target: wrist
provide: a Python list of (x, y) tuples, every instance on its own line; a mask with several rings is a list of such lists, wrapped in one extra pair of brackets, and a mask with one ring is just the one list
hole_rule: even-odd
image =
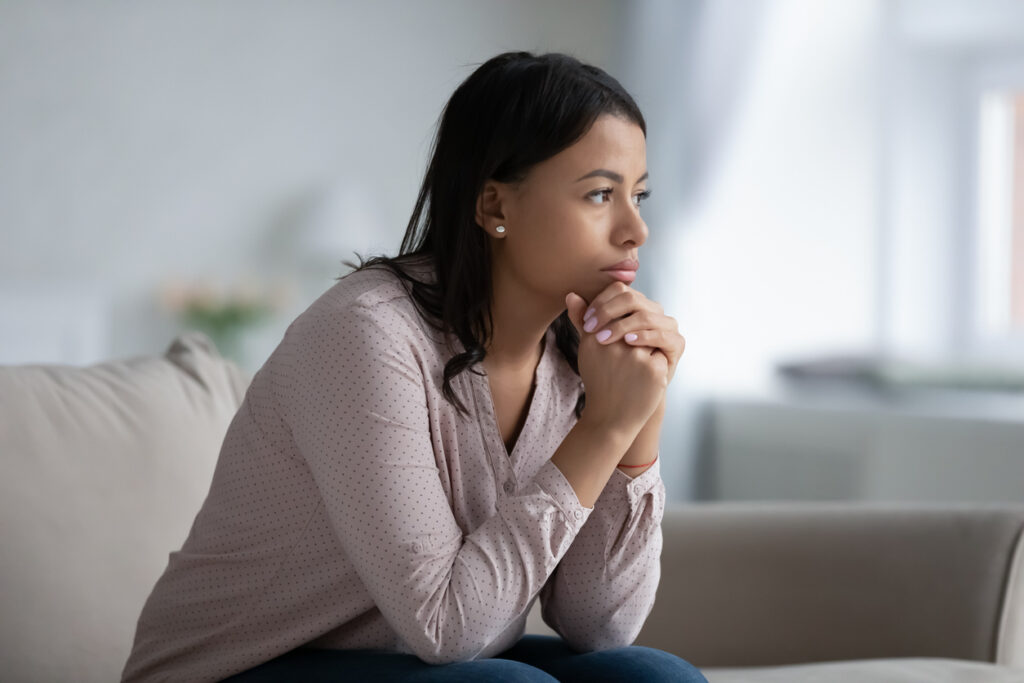
[(576, 423), (589, 433), (595, 436), (602, 443), (608, 445), (608, 450), (618, 454), (617, 461), (627, 452), (643, 425), (634, 428), (589, 416), (585, 410)]
[(624, 473), (634, 477), (646, 471), (658, 457), (660, 433), (665, 412), (665, 403), (663, 399), (657, 408), (637, 434), (618, 463), (618, 469)]
[(616, 467), (619, 471), (632, 478), (634, 478), (652, 468), (660, 456), (660, 453), (656, 453), (648, 462), (637, 464), (628, 463), (624, 462), (620, 462)]

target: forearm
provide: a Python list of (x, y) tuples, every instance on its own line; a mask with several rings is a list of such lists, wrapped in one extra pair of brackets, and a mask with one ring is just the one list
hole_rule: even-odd
[(648, 464), (648, 467), (623, 467), (617, 468), (623, 473), (634, 478), (648, 470), (652, 462), (658, 455), (660, 435), (666, 408), (664, 395), (658, 407), (638, 433), (618, 464), (623, 465), (639, 465)]
[(588, 419), (585, 411), (567, 435), (551, 458), (551, 462), (558, 468), (574, 490), (580, 503), (585, 507), (592, 508), (632, 442), (637, 438), (635, 431), (595, 423)]

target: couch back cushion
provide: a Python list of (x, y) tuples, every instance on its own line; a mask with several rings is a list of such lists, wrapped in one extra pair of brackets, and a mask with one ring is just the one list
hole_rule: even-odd
[(1007, 594), (1007, 578), (1017, 572), (1011, 564), (1024, 527), (1024, 506), (1013, 503), (936, 503), (861, 501), (732, 501), (672, 504), (665, 510), (662, 573), (655, 604), (636, 643), (670, 651), (701, 667), (773, 666), (808, 662), (901, 657), (931, 657), (1019, 663), (1020, 620), (1007, 620), (1003, 607), (1020, 612), (1022, 598)]
[(0, 517), (3, 521), (3, 548), (0, 563), (0, 669), (5, 679), (18, 681), (117, 680), (128, 655), (141, 608), (172, 551), (180, 547), (207, 492), (223, 438), (250, 380), (236, 365), (221, 357), (205, 334), (189, 331), (173, 341), (163, 356), (135, 357), (87, 366), (47, 365), (0, 366)]

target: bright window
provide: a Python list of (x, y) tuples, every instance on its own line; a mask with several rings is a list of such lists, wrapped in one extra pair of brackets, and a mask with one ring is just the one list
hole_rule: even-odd
[(978, 278), (977, 322), (983, 341), (999, 345), (1016, 339), (1024, 341), (1024, 91), (991, 91), (982, 96), (980, 113), (978, 187), (978, 244), (976, 266)]

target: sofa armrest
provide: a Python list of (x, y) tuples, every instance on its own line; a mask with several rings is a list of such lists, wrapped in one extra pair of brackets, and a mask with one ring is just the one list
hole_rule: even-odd
[(636, 643), (668, 650), (699, 666), (760, 666), (881, 657), (940, 657), (1020, 664), (1024, 656), (1024, 581), (1020, 544), (1024, 518), (1024, 504), (789, 502), (727, 502), (671, 504), (665, 511), (661, 578), (656, 603)]
[(997, 637), (996, 663), (1011, 666), (1024, 667), (1024, 533), (1018, 538), (1008, 572), (1007, 583)]

